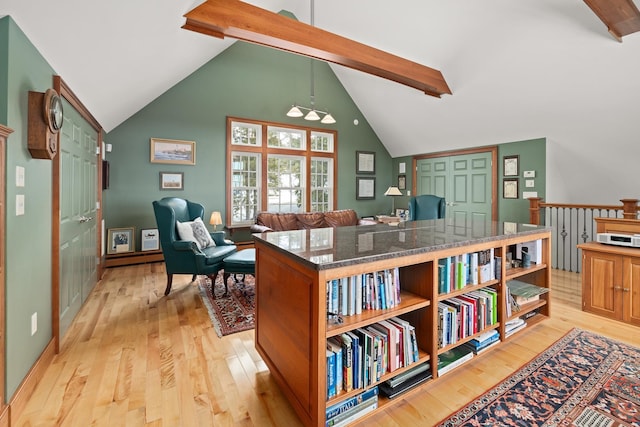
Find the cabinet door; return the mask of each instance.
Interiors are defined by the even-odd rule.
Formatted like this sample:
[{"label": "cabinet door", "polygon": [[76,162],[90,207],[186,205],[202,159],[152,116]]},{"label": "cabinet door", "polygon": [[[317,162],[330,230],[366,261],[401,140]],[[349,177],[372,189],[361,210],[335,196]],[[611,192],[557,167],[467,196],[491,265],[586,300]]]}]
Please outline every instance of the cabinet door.
[{"label": "cabinet door", "polygon": [[584,251],[583,268],[583,310],[614,319],[622,319],[622,292],[618,291],[622,288],[622,257],[603,253]]},{"label": "cabinet door", "polygon": [[624,262],[624,270],[623,293],[622,291],[624,308],[623,309],[623,321],[640,326],[640,258],[633,258],[625,257]]}]

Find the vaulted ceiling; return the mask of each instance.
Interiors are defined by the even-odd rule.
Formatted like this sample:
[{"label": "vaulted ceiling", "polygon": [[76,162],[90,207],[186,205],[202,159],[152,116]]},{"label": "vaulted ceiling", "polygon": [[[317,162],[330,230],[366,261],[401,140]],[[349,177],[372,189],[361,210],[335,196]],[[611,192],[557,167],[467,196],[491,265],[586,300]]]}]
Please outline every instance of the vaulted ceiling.
[{"label": "vaulted ceiling", "polygon": [[[319,0],[315,2],[315,26],[441,71],[453,93],[438,99],[397,83],[334,64],[332,68],[393,157],[541,137],[562,138],[577,129],[586,134],[610,134],[612,129],[638,121],[640,85],[640,33],[627,34],[620,44],[590,7],[582,0],[456,0],[407,0],[400,2],[377,0]],[[222,40],[183,29],[186,14],[202,1],[148,0],[112,0],[103,2],[30,0],[4,0],[0,15],[9,14],[108,132],[233,43],[233,39]],[[286,9],[303,22],[310,22],[310,2],[298,0],[252,0],[247,3],[275,12]],[[335,117],[339,121],[349,121],[353,118]]]}]

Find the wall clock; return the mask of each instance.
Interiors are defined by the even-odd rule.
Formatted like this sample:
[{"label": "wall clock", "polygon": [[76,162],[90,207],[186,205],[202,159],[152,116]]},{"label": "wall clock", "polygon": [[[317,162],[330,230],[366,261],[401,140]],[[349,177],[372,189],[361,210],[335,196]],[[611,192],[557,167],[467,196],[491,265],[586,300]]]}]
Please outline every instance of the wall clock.
[{"label": "wall clock", "polygon": [[33,158],[44,159],[52,159],[57,154],[58,148],[58,135],[63,123],[63,110],[62,101],[57,92],[53,89],[48,89],[45,93],[29,91],[28,104],[28,148]]}]

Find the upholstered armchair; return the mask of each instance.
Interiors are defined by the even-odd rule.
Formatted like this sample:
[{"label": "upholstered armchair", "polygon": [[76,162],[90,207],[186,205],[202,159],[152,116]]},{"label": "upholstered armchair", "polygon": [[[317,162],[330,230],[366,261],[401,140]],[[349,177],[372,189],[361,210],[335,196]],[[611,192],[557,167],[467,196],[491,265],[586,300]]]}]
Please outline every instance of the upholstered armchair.
[{"label": "upholstered armchair", "polygon": [[237,250],[236,246],[231,242],[226,240],[224,231],[209,233],[202,221],[204,210],[203,205],[180,198],[168,197],[152,203],[154,209],[167,275],[167,284],[165,295],[170,293],[174,274],[192,274],[192,282],[196,279],[197,275],[206,275],[210,277],[213,284],[218,273],[223,267],[223,259]]},{"label": "upholstered armchair", "polygon": [[421,220],[445,218],[446,203],[444,198],[433,195],[419,195],[411,198],[408,205],[409,211],[409,220]]}]

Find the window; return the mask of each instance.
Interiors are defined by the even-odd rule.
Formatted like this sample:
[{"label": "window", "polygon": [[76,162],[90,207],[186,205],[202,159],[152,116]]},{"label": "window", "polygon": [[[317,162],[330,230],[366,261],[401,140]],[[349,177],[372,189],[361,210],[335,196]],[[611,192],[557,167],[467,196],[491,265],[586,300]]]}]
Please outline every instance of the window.
[{"label": "window", "polygon": [[[334,208],[337,195],[334,188],[336,168],[336,133],[332,131],[321,131],[300,127],[242,119],[228,118],[227,152],[228,156],[228,208],[230,212],[226,216],[232,222],[227,226],[234,227],[248,226],[253,223],[259,211],[284,212],[328,211]],[[262,143],[262,135],[265,135],[265,144]]]}]

